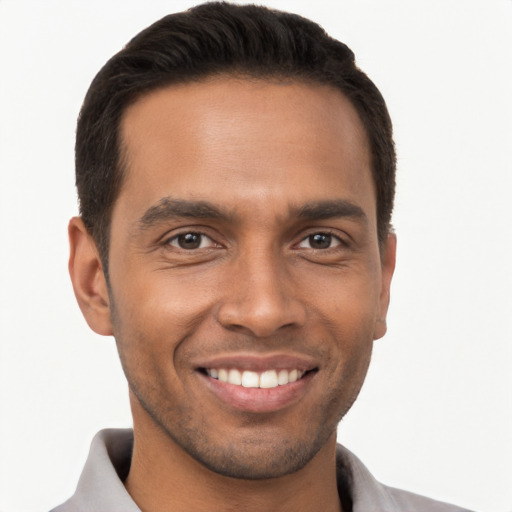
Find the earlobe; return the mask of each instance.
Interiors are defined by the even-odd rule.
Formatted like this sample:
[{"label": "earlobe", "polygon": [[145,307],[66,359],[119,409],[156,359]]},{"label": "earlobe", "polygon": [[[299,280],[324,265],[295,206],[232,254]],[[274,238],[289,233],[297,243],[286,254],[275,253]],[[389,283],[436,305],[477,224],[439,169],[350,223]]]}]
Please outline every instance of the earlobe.
[{"label": "earlobe", "polygon": [[397,239],[395,233],[389,233],[386,242],[381,249],[381,263],[382,267],[381,274],[381,291],[379,299],[379,310],[375,325],[374,334],[374,340],[381,338],[385,335],[387,328],[386,318],[390,300],[390,288],[396,261],[396,255]]},{"label": "earlobe", "polygon": [[103,335],[112,335],[112,329],[108,289],[99,254],[95,243],[80,217],[73,217],[69,223],[68,229],[70,248],[69,271],[75,295],[83,315],[90,328],[97,333]]}]

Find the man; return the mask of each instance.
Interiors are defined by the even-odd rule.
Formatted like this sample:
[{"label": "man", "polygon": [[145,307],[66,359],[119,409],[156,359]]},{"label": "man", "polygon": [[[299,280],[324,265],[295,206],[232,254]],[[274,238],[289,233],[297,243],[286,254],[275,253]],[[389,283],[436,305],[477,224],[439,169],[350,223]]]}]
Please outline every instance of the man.
[{"label": "man", "polygon": [[76,168],[81,217],[70,220],[70,273],[77,300],[90,327],[99,334],[114,335],[129,385],[134,431],[101,431],[95,439],[75,495],[55,511],[188,511],[192,510],[453,511],[460,509],[378,484],[357,458],[336,443],[336,426],[354,402],[365,378],[374,341],[385,334],[390,285],[395,263],[396,239],[390,228],[394,191],[395,158],[391,125],[383,99],[373,83],[355,66],[353,53],[305,18],[252,6],[206,4],[184,13],[168,16],[142,32],[106,64],[94,80],[84,102],[77,127]]}]

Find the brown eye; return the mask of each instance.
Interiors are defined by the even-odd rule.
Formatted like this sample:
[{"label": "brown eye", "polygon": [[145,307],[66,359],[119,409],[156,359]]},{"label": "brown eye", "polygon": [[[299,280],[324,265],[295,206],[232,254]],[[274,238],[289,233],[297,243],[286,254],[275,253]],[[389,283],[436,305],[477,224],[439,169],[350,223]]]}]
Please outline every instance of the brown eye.
[{"label": "brown eye", "polygon": [[320,234],[322,233],[318,234],[310,235],[309,240],[310,246],[315,249],[325,249],[329,247],[330,247],[332,238],[331,235],[325,234]]},{"label": "brown eye", "polygon": [[177,247],[181,249],[187,250],[191,250],[209,247],[212,247],[214,244],[212,240],[208,237],[201,233],[190,232],[177,235],[170,239],[167,243],[172,246]]},{"label": "brown eye", "polygon": [[336,237],[328,233],[315,233],[303,239],[299,245],[300,248],[306,248],[318,250],[327,249],[341,245],[342,242]]}]

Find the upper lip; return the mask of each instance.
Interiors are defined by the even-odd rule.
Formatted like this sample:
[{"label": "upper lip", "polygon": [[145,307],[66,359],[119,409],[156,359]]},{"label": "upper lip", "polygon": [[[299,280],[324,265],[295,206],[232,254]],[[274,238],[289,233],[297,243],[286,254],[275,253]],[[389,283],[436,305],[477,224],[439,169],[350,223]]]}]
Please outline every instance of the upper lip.
[{"label": "upper lip", "polygon": [[318,367],[318,363],[311,357],[300,354],[272,354],[268,355],[241,353],[232,353],[207,358],[196,361],[194,365],[197,369],[210,368],[232,368],[251,371],[260,372],[271,369],[280,369],[309,371]]}]

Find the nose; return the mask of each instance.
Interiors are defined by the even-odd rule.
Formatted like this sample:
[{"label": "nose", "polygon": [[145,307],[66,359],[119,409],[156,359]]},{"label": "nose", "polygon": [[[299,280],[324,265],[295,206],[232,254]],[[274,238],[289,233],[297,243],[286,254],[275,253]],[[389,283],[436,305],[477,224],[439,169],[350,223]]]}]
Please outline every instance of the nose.
[{"label": "nose", "polygon": [[298,288],[287,269],[273,257],[257,257],[253,254],[250,258],[240,259],[230,270],[229,287],[226,291],[224,300],[218,310],[218,321],[226,329],[233,330],[261,338],[271,336],[286,328],[299,327],[305,324],[306,318],[306,307],[298,295]]}]

